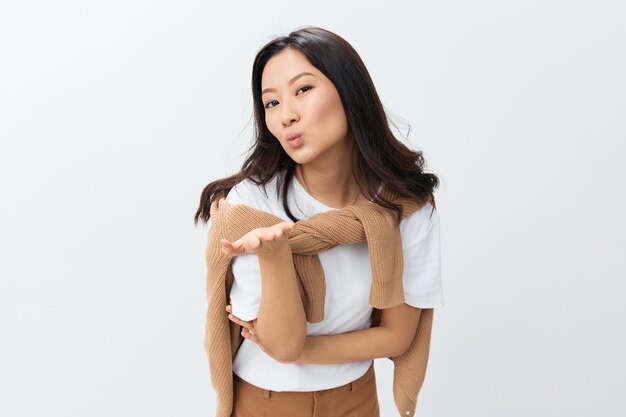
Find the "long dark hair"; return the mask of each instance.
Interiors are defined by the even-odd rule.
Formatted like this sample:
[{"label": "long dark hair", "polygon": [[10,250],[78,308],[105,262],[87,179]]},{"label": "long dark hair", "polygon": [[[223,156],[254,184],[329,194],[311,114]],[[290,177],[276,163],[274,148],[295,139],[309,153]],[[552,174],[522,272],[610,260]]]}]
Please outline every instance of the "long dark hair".
[{"label": "long dark hair", "polygon": [[293,179],[296,164],[283,149],[280,143],[268,129],[265,123],[265,110],[261,96],[261,79],[264,68],[269,59],[286,48],[292,48],[304,54],[310,62],[334,84],[342,103],[347,118],[348,128],[355,139],[350,161],[354,177],[366,196],[377,204],[396,211],[398,224],[402,218],[402,206],[376,195],[377,190],[372,184],[383,183],[385,187],[405,197],[413,198],[421,203],[430,202],[435,210],[434,190],[439,184],[439,178],[434,174],[424,172],[424,160],[422,152],[409,149],[394,136],[389,127],[386,115],[368,71],[354,48],[344,39],[330,31],[314,26],[306,26],[273,40],[260,49],[254,60],[252,72],[252,88],[256,137],[255,143],[248,149],[249,153],[239,172],[231,176],[211,182],[202,190],[199,207],[194,218],[195,225],[200,219],[207,223],[210,217],[210,207],[214,199],[227,195],[232,187],[246,179],[262,186],[265,193],[265,185],[278,174],[277,192],[280,196],[286,213],[293,222],[299,221],[291,212],[287,203],[287,192]]}]

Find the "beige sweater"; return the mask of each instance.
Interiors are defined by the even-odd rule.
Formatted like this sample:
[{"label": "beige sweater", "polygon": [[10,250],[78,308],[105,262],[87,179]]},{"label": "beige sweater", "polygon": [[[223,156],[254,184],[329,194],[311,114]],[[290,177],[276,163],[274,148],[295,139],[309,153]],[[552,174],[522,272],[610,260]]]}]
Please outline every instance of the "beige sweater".
[{"label": "beige sweater", "polygon": [[[325,279],[323,270],[317,254],[338,245],[356,243],[366,240],[371,264],[372,280],[369,301],[373,308],[372,327],[380,325],[381,310],[404,303],[404,295],[402,282],[403,268],[402,242],[399,228],[395,223],[395,212],[373,203],[366,203],[315,214],[309,219],[296,222],[289,236],[298,283],[307,321],[315,324],[323,319],[325,292]],[[243,339],[240,326],[228,319],[225,310],[233,282],[232,261],[233,255],[226,254],[221,250],[220,239],[225,238],[231,241],[236,241],[252,229],[271,226],[284,220],[274,215],[242,204],[220,204],[223,198],[215,198],[210,207],[211,226],[209,230],[206,252],[207,274],[207,312],[204,345],[208,358],[211,380],[217,395],[217,417],[231,417],[233,405],[233,375],[232,362]],[[393,396],[396,406],[401,416],[413,416],[416,408],[417,397],[424,380],[428,361],[433,315],[433,308],[422,310],[415,336],[408,350],[402,355],[390,358],[394,364]],[[422,207],[419,203],[383,188],[380,194],[404,207],[403,219]]]}]

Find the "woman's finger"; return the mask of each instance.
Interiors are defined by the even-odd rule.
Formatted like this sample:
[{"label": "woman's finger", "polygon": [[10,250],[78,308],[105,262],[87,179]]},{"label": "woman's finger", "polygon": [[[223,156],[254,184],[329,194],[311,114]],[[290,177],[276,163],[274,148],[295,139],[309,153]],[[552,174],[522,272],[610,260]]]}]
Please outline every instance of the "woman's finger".
[{"label": "woman's finger", "polygon": [[235,253],[239,255],[247,254],[246,253],[245,246],[245,241],[242,241],[241,239],[234,242],[233,243],[233,248]]},{"label": "woman's finger", "polygon": [[276,236],[273,230],[267,230],[261,234],[261,238],[262,237],[264,241],[270,242],[276,239]]},{"label": "woman's finger", "polygon": [[289,233],[292,228],[293,223],[283,222],[273,225],[271,229],[275,237],[281,237],[281,236]]},{"label": "woman's finger", "polygon": [[220,240],[222,246],[223,252],[229,254],[238,255],[242,255],[246,253],[243,244],[240,240],[233,242],[231,242],[227,239],[224,238]]},{"label": "woman's finger", "polygon": [[220,242],[222,247],[222,251],[227,254],[230,254],[232,249],[232,244],[226,239],[220,239]]},{"label": "woman's finger", "polygon": [[247,339],[250,340],[255,343],[258,344],[258,340],[257,335],[244,328],[242,331],[242,336]]},{"label": "woman's finger", "polygon": [[278,227],[282,233],[288,234],[293,228],[295,224],[296,223],[290,222],[283,222],[278,225]]},{"label": "woman's finger", "polygon": [[238,318],[230,313],[229,312],[228,317],[229,319],[234,322],[247,329],[251,329],[252,327],[252,325],[250,321],[245,321]]},{"label": "woman's finger", "polygon": [[224,253],[229,254],[239,254],[240,250],[240,248],[237,243],[233,243],[231,242],[227,239],[224,238],[219,241],[222,245],[222,249]]}]

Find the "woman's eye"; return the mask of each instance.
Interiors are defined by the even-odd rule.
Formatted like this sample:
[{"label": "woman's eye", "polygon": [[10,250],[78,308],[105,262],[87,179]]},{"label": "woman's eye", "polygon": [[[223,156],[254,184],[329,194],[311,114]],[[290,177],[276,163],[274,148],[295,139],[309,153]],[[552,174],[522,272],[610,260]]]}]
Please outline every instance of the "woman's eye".
[{"label": "woman's eye", "polygon": [[[304,86],[302,87],[297,91],[299,91],[305,88],[309,89],[313,88],[309,86]],[[306,91],[308,91],[307,89]]]},{"label": "woman's eye", "polygon": [[[300,91],[304,89],[308,89],[304,91],[307,91],[313,88],[314,87],[308,86],[304,86],[297,90]],[[269,107],[271,103],[276,102],[276,100],[272,100],[267,103],[266,102],[265,108],[273,108],[274,106]]]}]

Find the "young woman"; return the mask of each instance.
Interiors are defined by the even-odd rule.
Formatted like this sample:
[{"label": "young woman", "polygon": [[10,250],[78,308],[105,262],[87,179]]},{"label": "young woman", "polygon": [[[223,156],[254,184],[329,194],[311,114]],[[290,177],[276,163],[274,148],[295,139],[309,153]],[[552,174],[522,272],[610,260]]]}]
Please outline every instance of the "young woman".
[{"label": "young woman", "polygon": [[[257,133],[256,141],[240,172],[205,186],[195,219],[209,220],[210,203],[222,191],[227,191],[226,201],[231,204],[245,204],[286,220],[272,227],[255,229],[235,242],[222,241],[223,251],[235,255],[232,266],[234,276],[230,304],[224,314],[244,327],[244,339],[233,361],[234,383],[234,416],[379,416],[373,359],[398,356],[406,350],[413,339],[421,309],[444,306],[440,274],[439,217],[435,207],[433,192],[440,182],[434,174],[424,172],[424,160],[421,152],[408,149],[390,131],[384,111],[368,72],[355,50],[342,37],[318,27],[306,27],[267,43],[258,53],[253,64],[252,85]],[[294,223],[318,213],[363,203],[377,204],[396,211],[401,208],[377,194],[384,186],[426,204],[421,209],[399,221],[404,262],[403,279],[405,303],[383,311],[380,326],[371,328],[372,306],[368,304],[371,272],[366,242],[338,246],[319,254],[326,281],[325,317],[320,323],[307,323],[298,288],[288,238]]]}]

